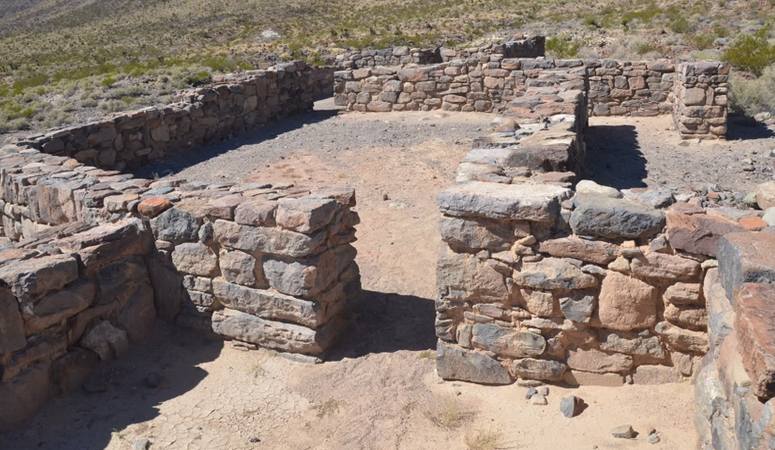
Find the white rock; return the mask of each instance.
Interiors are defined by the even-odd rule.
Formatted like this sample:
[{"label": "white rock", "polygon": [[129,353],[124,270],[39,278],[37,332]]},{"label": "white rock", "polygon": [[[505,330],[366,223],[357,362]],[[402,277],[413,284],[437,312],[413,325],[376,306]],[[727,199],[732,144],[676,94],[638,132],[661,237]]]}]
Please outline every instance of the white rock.
[{"label": "white rock", "polygon": [[582,193],[597,194],[612,198],[622,198],[623,196],[622,192],[612,187],[606,186],[601,185],[591,180],[581,180],[576,186],[576,193]]}]

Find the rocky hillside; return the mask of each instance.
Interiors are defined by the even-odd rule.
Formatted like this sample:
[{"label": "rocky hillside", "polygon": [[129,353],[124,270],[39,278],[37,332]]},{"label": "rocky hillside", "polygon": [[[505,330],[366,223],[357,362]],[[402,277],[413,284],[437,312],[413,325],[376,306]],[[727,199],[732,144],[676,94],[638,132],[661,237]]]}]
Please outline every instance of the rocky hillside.
[{"label": "rocky hillside", "polygon": [[437,45],[456,46],[501,35],[526,32],[549,34],[548,52],[560,57],[595,56],[622,58],[667,56],[717,58],[721,49],[740,33],[751,33],[766,26],[774,11],[773,0],[671,0],[646,2],[631,0],[380,0],[6,0],[0,14],[0,132],[45,128],[81,120],[98,114],[167,101],[175,90],[207,81],[212,73],[232,71],[271,63],[279,59],[301,58],[320,63],[346,48],[381,47],[396,45],[428,46]]}]

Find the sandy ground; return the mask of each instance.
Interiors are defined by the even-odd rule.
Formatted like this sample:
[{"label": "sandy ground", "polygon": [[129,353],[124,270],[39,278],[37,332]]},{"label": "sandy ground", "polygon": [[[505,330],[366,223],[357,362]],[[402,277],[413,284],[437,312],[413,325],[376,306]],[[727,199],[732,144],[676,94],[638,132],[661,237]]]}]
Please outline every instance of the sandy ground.
[{"label": "sandy ground", "polygon": [[[51,402],[26,428],[0,437],[1,449],[130,449],[138,439],[149,439],[154,449],[556,449],[694,449],[692,387],[688,384],[649,386],[551,388],[548,406],[529,405],[523,386],[487,387],[458,382],[444,382],[435,375],[433,315],[436,253],[439,243],[435,194],[451,182],[456,164],[469,148],[471,139],[486,129],[491,116],[484,114],[455,114],[433,113],[345,115],[317,112],[285,125],[153,168],[156,173],[176,172],[190,179],[295,181],[300,184],[343,184],[355,187],[361,219],[356,244],[365,292],[352,316],[354,325],[327,363],[315,365],[296,362],[268,350],[244,352],[227,343],[210,341],[182,330],[160,327],[148,346],[135,346],[129,356],[99,369],[90,383],[92,393],[78,392]],[[604,126],[635,126],[637,147],[644,154],[656,154],[662,138],[654,133],[666,123],[660,119],[607,119]],[[561,397],[572,394],[582,397],[589,406],[580,416],[568,420],[558,411]],[[613,439],[611,428],[628,423],[641,433],[635,440]],[[646,434],[651,427],[658,429],[663,441],[655,445],[647,443]],[[161,385],[151,389],[145,381],[149,374],[161,375]],[[728,145],[743,147],[739,142],[720,143],[723,153]],[[763,151],[772,141],[756,143]],[[714,151],[712,145],[701,144],[703,151]],[[622,148],[609,142],[608,152]],[[653,182],[664,176],[652,171]]]},{"label": "sandy ground", "polygon": [[678,192],[699,191],[710,185],[715,185],[712,190],[718,190],[747,193],[757,184],[774,178],[775,160],[775,132],[763,125],[743,126],[731,119],[727,140],[682,141],[674,129],[670,115],[651,118],[625,117],[591,118],[587,135],[589,163],[593,179],[603,184],[620,188],[659,186],[671,188]]}]

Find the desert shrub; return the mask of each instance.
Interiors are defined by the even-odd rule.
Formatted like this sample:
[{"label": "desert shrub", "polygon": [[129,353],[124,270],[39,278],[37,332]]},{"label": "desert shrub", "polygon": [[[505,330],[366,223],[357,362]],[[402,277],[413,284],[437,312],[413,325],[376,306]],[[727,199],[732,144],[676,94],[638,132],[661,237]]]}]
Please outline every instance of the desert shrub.
[{"label": "desert shrub", "polygon": [[662,11],[656,4],[655,2],[651,1],[642,8],[637,10],[623,13],[621,21],[623,26],[627,27],[631,23],[634,21],[638,21],[644,24],[648,24],[652,22],[654,18],[658,16]]},{"label": "desert shrub", "polygon": [[599,21],[597,17],[594,15],[587,15],[582,19],[582,23],[586,26],[590,27],[591,28],[601,28],[602,26]]},{"label": "desert shrub", "polygon": [[20,94],[26,90],[26,89],[40,86],[44,84],[48,81],[48,76],[44,74],[35,74],[30,76],[16,80],[13,84],[12,89],[13,93],[16,95]]},{"label": "desert shrub", "polygon": [[552,37],[546,40],[546,50],[554,56],[561,58],[571,58],[577,56],[581,45],[570,38],[564,37]]},{"label": "desert shrub", "polygon": [[689,39],[692,45],[697,49],[702,50],[707,49],[713,47],[714,42],[716,38],[716,35],[712,33],[694,33]]},{"label": "desert shrub", "polygon": [[644,55],[649,53],[658,51],[658,47],[654,44],[649,42],[641,42],[636,44],[635,50],[638,55]]},{"label": "desert shrub", "polygon": [[185,81],[187,85],[194,86],[201,86],[210,83],[212,80],[211,74],[206,71],[200,71],[191,74],[185,77]]},{"label": "desert shrub", "polygon": [[752,34],[745,34],[736,39],[724,52],[722,58],[725,61],[740,69],[751,72],[757,76],[761,75],[764,69],[775,62],[775,45],[769,43],[768,38],[769,30],[765,27]]},{"label": "desert shrub", "polygon": [[761,76],[754,78],[747,78],[742,75],[737,74],[733,74],[730,84],[730,107],[733,112],[749,116],[753,116],[758,113],[763,112],[775,113],[775,63],[764,69]]},{"label": "desert shrub", "polygon": [[668,8],[665,12],[668,22],[668,28],[675,33],[682,34],[689,32],[691,28],[691,26],[687,18],[683,14],[683,10],[677,6],[673,5]]},{"label": "desert shrub", "polygon": [[115,75],[108,75],[102,79],[101,84],[105,87],[109,87],[113,86],[116,82],[117,81]]}]

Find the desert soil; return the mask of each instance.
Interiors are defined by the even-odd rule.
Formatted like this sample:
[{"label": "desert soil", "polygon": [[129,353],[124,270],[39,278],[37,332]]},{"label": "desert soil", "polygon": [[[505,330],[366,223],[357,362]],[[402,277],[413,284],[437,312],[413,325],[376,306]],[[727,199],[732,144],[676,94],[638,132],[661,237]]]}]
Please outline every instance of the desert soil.
[{"label": "desert soil", "polygon": [[[356,189],[362,222],[358,227],[358,260],[365,292],[352,314],[353,326],[327,363],[315,365],[294,361],[268,350],[243,351],[227,342],[212,341],[186,331],[160,325],[148,345],[137,345],[124,359],[102,366],[86,385],[90,388],[50,402],[27,427],[0,437],[0,448],[127,449],[147,438],[155,449],[496,449],[689,449],[695,446],[692,387],[689,383],[654,386],[551,388],[547,406],[530,405],[523,386],[488,387],[440,380],[434,372],[433,307],[436,251],[440,245],[435,194],[453,181],[455,166],[470,146],[471,139],[486,130],[492,115],[468,113],[336,114],[325,108],[248,137],[158,165],[147,172],[214,181],[289,181],[306,185],[346,184]],[[607,163],[618,171],[616,152],[646,155],[645,183],[693,183],[683,172],[714,178],[714,170],[725,169],[720,181],[749,189],[751,173],[729,164],[743,154],[768,164],[770,139],[755,139],[684,147],[666,131],[670,119],[593,119],[595,127],[614,127],[635,142],[605,141]],[[560,398],[573,393],[589,404],[580,416],[567,420],[559,411]],[[641,434],[634,440],[613,439],[610,429],[629,423]],[[650,445],[645,438],[650,428],[660,431],[661,443]],[[632,184],[633,174],[613,177]],[[596,176],[612,176],[599,167]]]}]

